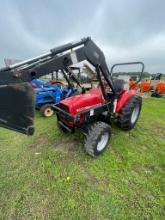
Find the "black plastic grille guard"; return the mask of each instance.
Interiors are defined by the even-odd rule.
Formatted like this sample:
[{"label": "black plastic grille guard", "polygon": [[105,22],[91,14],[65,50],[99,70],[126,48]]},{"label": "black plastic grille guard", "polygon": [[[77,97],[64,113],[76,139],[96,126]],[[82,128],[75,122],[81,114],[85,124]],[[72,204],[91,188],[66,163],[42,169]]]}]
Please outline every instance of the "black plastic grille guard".
[{"label": "black plastic grille guard", "polygon": [[58,107],[59,106],[53,105],[53,108],[55,112],[57,115],[61,114],[65,116],[65,118],[69,121],[73,121],[74,123],[78,121],[81,114],[83,117],[83,115],[89,117],[91,116],[90,113],[91,110],[94,110],[94,115],[100,115],[101,112],[108,111],[108,113],[112,105],[112,102],[108,102],[108,103],[102,105],[94,108],[88,109],[87,111],[81,112],[77,114],[74,116],[73,116],[67,112]]},{"label": "black plastic grille guard", "polygon": [[55,112],[55,113],[59,115],[60,114],[65,115],[66,119],[69,121],[71,121],[76,122],[77,120],[77,116],[73,116],[68,113],[55,105],[52,106]]}]

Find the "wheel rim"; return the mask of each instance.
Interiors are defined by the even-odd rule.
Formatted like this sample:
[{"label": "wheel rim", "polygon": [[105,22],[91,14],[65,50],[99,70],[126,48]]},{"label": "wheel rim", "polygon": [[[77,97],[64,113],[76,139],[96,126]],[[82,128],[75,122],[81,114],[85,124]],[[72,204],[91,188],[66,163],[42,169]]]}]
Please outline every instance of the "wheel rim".
[{"label": "wheel rim", "polygon": [[97,149],[99,152],[103,150],[106,146],[108,142],[109,137],[109,133],[107,132],[105,133],[101,136],[100,140],[97,145]]},{"label": "wheel rim", "polygon": [[54,112],[51,108],[46,108],[45,111],[45,116],[48,117],[52,116]]},{"label": "wheel rim", "polygon": [[131,122],[133,125],[136,121],[138,117],[140,108],[139,109],[139,105],[138,106],[137,104],[133,110],[131,117]]}]

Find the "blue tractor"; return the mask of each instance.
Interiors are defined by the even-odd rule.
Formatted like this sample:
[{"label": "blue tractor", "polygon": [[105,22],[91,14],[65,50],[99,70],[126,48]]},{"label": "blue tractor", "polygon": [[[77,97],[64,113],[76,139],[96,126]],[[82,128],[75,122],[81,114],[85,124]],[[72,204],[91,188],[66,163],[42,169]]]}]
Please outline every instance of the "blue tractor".
[{"label": "blue tractor", "polygon": [[35,106],[37,110],[40,110],[41,115],[45,117],[49,117],[53,115],[54,113],[54,109],[53,111],[52,105],[57,104],[63,99],[67,98],[73,95],[78,94],[80,89],[70,85],[65,85],[59,82],[55,83],[49,83],[41,80],[35,79],[34,78],[31,82],[36,94],[35,102]]}]

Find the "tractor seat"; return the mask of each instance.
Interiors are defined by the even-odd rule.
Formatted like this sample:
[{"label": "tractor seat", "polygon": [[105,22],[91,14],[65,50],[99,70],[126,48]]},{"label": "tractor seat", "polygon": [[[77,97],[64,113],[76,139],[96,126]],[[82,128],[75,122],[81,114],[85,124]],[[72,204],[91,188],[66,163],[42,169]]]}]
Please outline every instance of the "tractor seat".
[{"label": "tractor seat", "polygon": [[120,79],[116,79],[114,81],[113,80],[114,88],[117,94],[121,94],[120,93],[124,88],[124,84],[125,84],[124,80]]}]

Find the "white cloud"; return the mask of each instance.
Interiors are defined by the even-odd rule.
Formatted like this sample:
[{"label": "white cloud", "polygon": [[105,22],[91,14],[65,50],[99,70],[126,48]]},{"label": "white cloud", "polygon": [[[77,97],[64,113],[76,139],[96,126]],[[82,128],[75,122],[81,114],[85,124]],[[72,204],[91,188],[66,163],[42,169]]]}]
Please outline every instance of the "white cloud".
[{"label": "white cloud", "polygon": [[108,45],[103,45],[102,47],[105,54],[108,62],[112,64],[112,63],[121,62],[125,62],[142,61],[144,62],[146,67],[146,71],[155,72],[164,72],[165,70],[164,62],[165,52],[165,33],[161,33],[143,41],[140,45],[134,45],[136,46],[130,48],[120,47]]},{"label": "white cloud", "polygon": [[7,0],[1,3],[0,24],[1,29],[0,54],[0,63],[3,64],[3,57],[23,59],[39,55],[54,47],[67,42],[77,40],[83,37],[90,36],[98,44],[105,54],[108,63],[140,60],[145,62],[147,71],[156,72],[165,72],[165,66],[164,59],[165,55],[165,27],[164,23],[165,17],[164,9],[165,5],[165,1],[160,1],[148,0],[143,1],[141,0],[118,0],[114,1],[110,0],[90,0],[78,1],[74,0],[66,1],[56,1],[50,0],[46,2],[42,0],[30,0],[26,1],[18,0],[13,1]]}]

